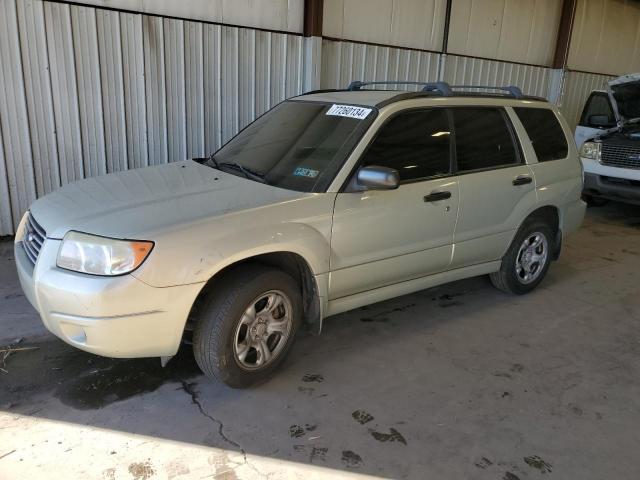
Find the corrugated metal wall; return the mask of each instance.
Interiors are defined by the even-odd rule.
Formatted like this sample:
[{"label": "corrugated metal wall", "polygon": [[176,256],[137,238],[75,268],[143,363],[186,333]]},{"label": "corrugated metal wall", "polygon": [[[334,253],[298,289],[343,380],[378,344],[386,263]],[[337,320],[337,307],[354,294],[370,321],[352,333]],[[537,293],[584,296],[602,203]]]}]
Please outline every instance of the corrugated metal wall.
[{"label": "corrugated metal wall", "polygon": [[[351,80],[385,80],[434,81],[441,79],[451,84],[460,85],[519,85],[526,94],[549,97],[550,82],[552,69],[541,67],[453,55],[446,55],[439,78],[438,65],[442,55],[436,53],[368,44],[324,39],[322,50],[323,62],[321,88],[344,88]],[[419,87],[405,86],[398,86],[397,89],[415,89]]]},{"label": "corrugated metal wall", "polygon": [[568,69],[613,74],[618,75],[640,71],[640,3],[636,0],[578,0],[572,34],[568,62]]},{"label": "corrugated metal wall", "polygon": [[444,73],[443,77],[446,82],[457,85],[494,85],[498,86],[511,85],[519,86],[526,94],[549,98],[549,92],[552,69],[543,67],[491,60],[452,55],[447,55],[444,64]]},{"label": "corrugated metal wall", "polygon": [[599,89],[606,89],[608,81],[616,77],[613,76],[603,75],[588,73],[568,71],[565,77],[565,81],[560,109],[568,122],[573,129],[578,124],[585,102],[591,91]]},{"label": "corrugated metal wall", "polygon": [[301,93],[303,84],[303,38],[298,35],[277,33],[35,0],[1,0],[0,5],[0,150],[0,235],[11,234],[24,211],[35,198],[69,182],[89,176],[203,155],[216,149],[250,121],[283,99]]},{"label": "corrugated metal wall", "polygon": [[[322,59],[321,88],[344,88],[351,80],[399,80],[422,81],[436,81],[438,74],[438,64],[439,54],[413,50],[380,46],[370,44],[325,40],[322,45]],[[412,87],[400,86],[403,90]]]}]

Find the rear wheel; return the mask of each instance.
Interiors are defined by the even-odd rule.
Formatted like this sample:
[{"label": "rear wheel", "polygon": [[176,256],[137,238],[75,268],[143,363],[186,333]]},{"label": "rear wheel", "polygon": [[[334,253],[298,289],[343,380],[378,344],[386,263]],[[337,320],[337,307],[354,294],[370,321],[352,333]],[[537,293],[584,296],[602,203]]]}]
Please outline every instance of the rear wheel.
[{"label": "rear wheel", "polygon": [[503,257],[500,270],[490,275],[490,279],[495,287],[508,293],[519,294],[525,294],[536,288],[543,279],[550,265],[553,255],[552,249],[554,234],[548,223],[541,219],[530,219],[521,227],[504,257]]},{"label": "rear wheel", "polygon": [[200,309],[194,334],[194,355],[199,366],[207,376],[214,377],[235,388],[243,388],[265,380],[271,376],[285,358],[291,347],[302,316],[302,301],[299,287],[291,276],[281,271],[260,266],[244,266],[235,270],[216,283]]}]

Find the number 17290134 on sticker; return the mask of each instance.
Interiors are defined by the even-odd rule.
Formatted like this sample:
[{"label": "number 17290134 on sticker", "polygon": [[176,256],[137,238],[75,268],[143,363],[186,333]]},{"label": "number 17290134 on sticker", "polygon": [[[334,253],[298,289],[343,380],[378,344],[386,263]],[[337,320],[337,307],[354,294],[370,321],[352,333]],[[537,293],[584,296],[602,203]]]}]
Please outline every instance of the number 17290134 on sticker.
[{"label": "number 17290134 on sticker", "polygon": [[327,111],[326,115],[331,116],[339,116],[363,120],[371,113],[372,109],[363,107],[346,105],[339,105],[335,104]]}]

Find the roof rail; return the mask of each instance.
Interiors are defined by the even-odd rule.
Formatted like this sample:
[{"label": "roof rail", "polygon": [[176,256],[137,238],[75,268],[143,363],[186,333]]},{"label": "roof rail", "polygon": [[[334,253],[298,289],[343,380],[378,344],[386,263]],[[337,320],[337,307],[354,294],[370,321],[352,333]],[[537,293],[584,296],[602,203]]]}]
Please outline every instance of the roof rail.
[{"label": "roof rail", "polygon": [[449,96],[453,93],[446,82],[428,82],[406,81],[352,81],[347,87],[347,91],[356,91],[361,89],[361,87],[371,85],[418,85],[423,86],[422,91],[427,92],[438,92],[444,96]]},{"label": "roof rail", "polygon": [[511,85],[502,87],[493,86],[477,85],[454,85],[449,87],[452,89],[480,89],[497,90],[507,92],[509,95],[519,99],[524,97],[523,93],[519,87]]},{"label": "roof rail", "polygon": [[473,85],[450,85],[446,82],[428,82],[406,81],[352,81],[347,87],[347,91],[356,91],[365,86],[372,85],[423,85],[422,92],[437,92],[444,96],[451,96],[455,95],[454,89],[462,89],[466,90],[473,89],[498,90],[506,93],[515,98],[520,99],[525,97],[523,93],[519,87],[510,85],[502,87],[495,86]]}]

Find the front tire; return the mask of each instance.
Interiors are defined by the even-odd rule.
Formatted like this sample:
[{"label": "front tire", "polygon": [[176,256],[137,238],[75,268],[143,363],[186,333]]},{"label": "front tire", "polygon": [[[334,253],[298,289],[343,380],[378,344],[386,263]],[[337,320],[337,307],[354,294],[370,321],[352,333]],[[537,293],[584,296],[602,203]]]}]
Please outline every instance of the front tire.
[{"label": "front tire", "polygon": [[552,251],[554,234],[548,223],[541,219],[530,219],[523,224],[516,235],[502,261],[500,271],[490,274],[491,283],[497,288],[505,292],[518,295],[525,294],[533,290],[541,283],[549,268],[553,255]]},{"label": "front tire", "polygon": [[239,267],[214,284],[212,290],[205,298],[197,314],[197,323],[194,333],[193,345],[195,360],[206,376],[219,379],[233,388],[245,388],[268,379],[283,362],[291,347],[302,317],[302,300],[299,286],[291,276],[281,271],[261,266],[252,265]]}]

